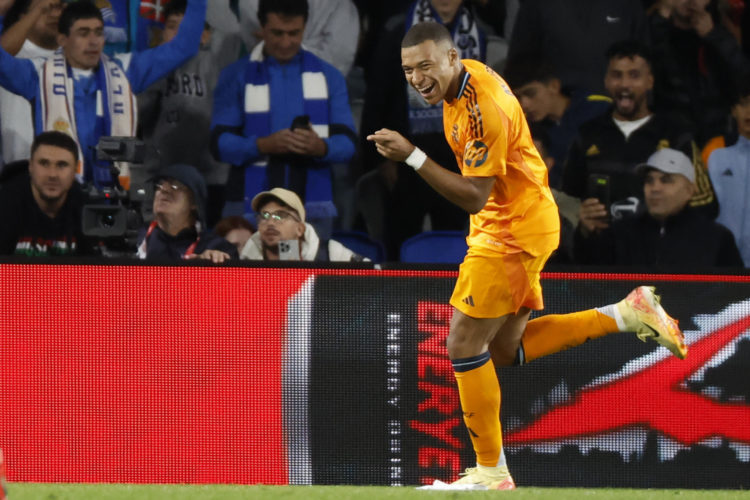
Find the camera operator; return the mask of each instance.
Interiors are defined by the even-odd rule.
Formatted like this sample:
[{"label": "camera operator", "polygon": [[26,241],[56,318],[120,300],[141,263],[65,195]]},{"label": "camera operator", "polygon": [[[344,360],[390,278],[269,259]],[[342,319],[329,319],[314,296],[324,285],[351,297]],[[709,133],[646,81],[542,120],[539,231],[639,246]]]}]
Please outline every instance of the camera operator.
[{"label": "camera operator", "polygon": [[180,259],[204,259],[219,263],[238,258],[237,248],[224,239],[206,231],[205,216],[207,189],[202,176],[197,169],[189,165],[175,164],[162,169],[154,178],[154,196],[153,207],[154,221],[147,227],[142,230],[142,234],[139,238],[138,256],[143,259],[175,260]]},{"label": "camera operator", "polygon": [[75,178],[79,157],[77,144],[71,137],[61,132],[50,131],[39,134],[32,143],[28,172],[22,171],[4,184],[0,198],[0,214],[4,214],[4,220],[0,227],[0,255],[50,256],[93,254],[92,243],[82,235],[81,216],[85,196],[81,187]]}]

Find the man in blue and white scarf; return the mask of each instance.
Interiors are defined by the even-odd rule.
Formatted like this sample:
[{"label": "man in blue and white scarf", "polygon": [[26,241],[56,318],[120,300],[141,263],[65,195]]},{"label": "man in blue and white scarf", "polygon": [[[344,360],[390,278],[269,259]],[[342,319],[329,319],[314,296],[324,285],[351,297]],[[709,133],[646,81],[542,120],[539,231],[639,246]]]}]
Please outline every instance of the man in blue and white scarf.
[{"label": "man in blue and white scarf", "polygon": [[[69,134],[78,142],[83,160],[77,171],[79,180],[88,181],[99,187],[112,186],[115,182],[108,164],[96,161],[95,148],[101,136],[134,136],[137,124],[137,113],[133,96],[183,63],[197,53],[205,19],[206,0],[190,0],[180,31],[172,42],[150,50],[110,58],[103,53],[105,39],[103,18],[100,9],[90,2],[75,2],[67,5],[60,16],[59,27],[60,52],[37,64],[29,60],[15,58],[0,48],[0,86],[29,100],[34,108],[35,132],[55,130]],[[126,172],[120,171],[121,180],[127,178]]]},{"label": "man in blue and white scarf", "polygon": [[304,200],[308,219],[322,235],[329,236],[336,213],[333,201],[331,165],[348,162],[354,154],[356,138],[345,80],[341,73],[330,64],[304,49],[301,44],[308,14],[307,0],[260,0],[258,10],[262,40],[252,51],[250,56],[230,65],[222,72],[214,96],[214,110],[212,120],[212,148],[217,159],[232,164],[227,187],[224,215],[252,215],[250,202],[257,193],[282,186],[294,192]]}]

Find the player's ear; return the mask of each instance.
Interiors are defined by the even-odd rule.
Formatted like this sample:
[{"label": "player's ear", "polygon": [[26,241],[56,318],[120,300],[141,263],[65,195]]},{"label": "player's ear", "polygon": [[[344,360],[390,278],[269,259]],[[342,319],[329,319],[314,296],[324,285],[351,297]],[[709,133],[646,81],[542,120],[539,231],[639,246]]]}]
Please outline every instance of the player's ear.
[{"label": "player's ear", "polygon": [[449,63],[452,65],[456,63],[459,59],[459,55],[456,48],[452,46],[451,46],[448,52]]}]

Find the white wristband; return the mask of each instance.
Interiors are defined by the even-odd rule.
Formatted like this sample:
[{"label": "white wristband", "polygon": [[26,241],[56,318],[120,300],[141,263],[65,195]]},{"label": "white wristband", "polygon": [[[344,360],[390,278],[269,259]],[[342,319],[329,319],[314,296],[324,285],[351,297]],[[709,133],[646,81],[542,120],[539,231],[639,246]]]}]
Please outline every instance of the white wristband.
[{"label": "white wristband", "polygon": [[423,165],[427,159],[427,155],[423,151],[417,147],[415,147],[408,157],[405,159],[405,163],[410,166],[416,171],[420,169]]}]

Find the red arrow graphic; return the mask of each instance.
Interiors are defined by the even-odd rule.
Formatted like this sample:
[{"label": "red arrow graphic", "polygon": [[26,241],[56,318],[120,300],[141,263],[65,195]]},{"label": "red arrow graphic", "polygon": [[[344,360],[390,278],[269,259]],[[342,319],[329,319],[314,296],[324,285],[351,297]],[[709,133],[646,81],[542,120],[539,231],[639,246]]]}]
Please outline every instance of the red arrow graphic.
[{"label": "red arrow graphic", "polygon": [[555,441],[599,434],[627,427],[646,427],[657,430],[688,447],[713,436],[721,436],[736,442],[750,443],[750,405],[718,402],[697,393],[692,393],[681,387],[681,383],[706,363],[720,350],[750,327],[750,317],[745,317],[708,335],[690,346],[689,357],[685,360],[669,357],[634,373],[602,385],[582,390],[570,401],[551,410],[527,426],[505,436],[504,442],[508,444],[526,444],[536,442]]}]

